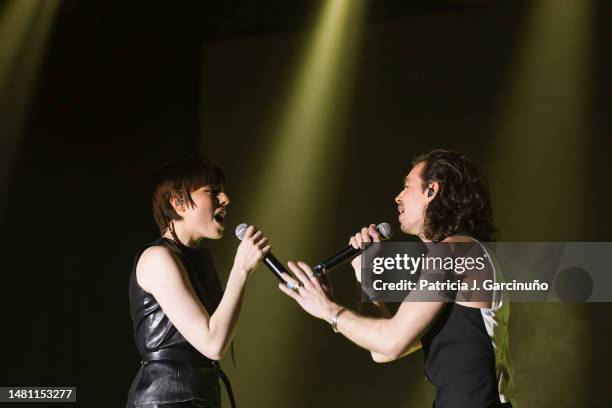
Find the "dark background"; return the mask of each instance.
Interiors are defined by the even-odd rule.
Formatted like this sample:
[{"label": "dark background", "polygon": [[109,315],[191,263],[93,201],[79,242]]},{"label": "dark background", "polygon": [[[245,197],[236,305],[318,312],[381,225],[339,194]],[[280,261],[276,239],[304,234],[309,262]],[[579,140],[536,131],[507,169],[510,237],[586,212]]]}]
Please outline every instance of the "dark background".
[{"label": "dark background", "polygon": [[[3,177],[0,247],[2,251],[2,363],[0,385],[77,385],[80,407],[122,406],[139,362],[133,343],[127,303],[127,281],[136,248],[158,236],[150,211],[150,179],[157,166],[169,158],[201,152],[216,160],[226,172],[230,197],[229,230],[223,240],[211,244],[224,278],[236,246],[230,230],[248,216],[268,144],[294,69],[322,2],[292,1],[177,2],[164,4],[67,0],[60,1],[19,126],[7,127],[24,90],[14,81],[27,66],[14,65],[1,91]],[[546,124],[564,120],[563,105],[530,118],[540,133],[516,136],[517,148],[509,150],[495,138],[504,136],[506,98],[513,88],[512,75],[533,4],[525,1],[490,1],[407,2],[370,1],[361,39],[341,156],[335,157],[328,178],[336,180],[336,188],[317,201],[319,249],[304,254],[290,246],[275,254],[282,258],[315,261],[344,243],[350,233],[365,224],[395,217],[394,199],[415,155],[434,146],[463,151],[479,163],[489,178],[501,241],[610,241],[612,222],[609,187],[610,121],[610,5],[604,0],[592,2],[590,57],[580,133],[557,132]],[[241,407],[278,406],[429,406],[434,391],[422,376],[422,352],[388,365],[376,365],[366,353],[331,332],[325,323],[306,317],[278,292],[268,271],[260,267],[248,292],[236,342],[238,366],[225,362]],[[609,406],[609,304],[517,304],[512,307],[511,342],[520,402],[526,407],[579,406]],[[354,307],[355,287],[349,271],[332,276],[340,301]],[[288,212],[279,214],[279,226],[290,230],[293,203],[286,203]],[[564,140],[571,138],[581,148],[568,150]],[[282,201],[282,197],[262,197],[266,200]]]}]

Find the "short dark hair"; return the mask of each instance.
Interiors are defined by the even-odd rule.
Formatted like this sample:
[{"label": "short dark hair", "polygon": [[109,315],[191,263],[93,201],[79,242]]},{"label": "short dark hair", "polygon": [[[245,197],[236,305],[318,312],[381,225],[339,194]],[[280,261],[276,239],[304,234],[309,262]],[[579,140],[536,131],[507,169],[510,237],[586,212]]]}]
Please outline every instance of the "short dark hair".
[{"label": "short dark hair", "polygon": [[426,238],[436,242],[441,241],[447,237],[460,232],[467,233],[479,240],[489,242],[495,241],[497,232],[492,219],[492,208],[488,184],[486,180],[472,160],[461,153],[440,149],[436,149],[420,155],[413,160],[413,166],[423,161],[424,165],[422,174],[423,186],[423,191],[433,182],[438,182],[440,187],[436,197],[430,202],[425,211],[423,233]]},{"label": "short dark hair", "polygon": [[178,197],[191,205],[195,205],[190,193],[204,186],[211,186],[216,189],[222,187],[224,182],[224,174],[218,166],[204,156],[198,155],[169,161],[162,165],[156,174],[153,181],[153,194],[152,205],[154,218],[162,234],[165,232],[172,220],[179,220],[183,219],[174,209],[169,200],[173,197]]}]

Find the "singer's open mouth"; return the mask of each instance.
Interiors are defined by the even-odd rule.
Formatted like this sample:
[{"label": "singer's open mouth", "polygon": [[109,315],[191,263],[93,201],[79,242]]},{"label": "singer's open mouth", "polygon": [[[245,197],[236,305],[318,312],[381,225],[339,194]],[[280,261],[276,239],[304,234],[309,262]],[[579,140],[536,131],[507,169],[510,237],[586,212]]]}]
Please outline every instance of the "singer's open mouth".
[{"label": "singer's open mouth", "polygon": [[224,226],[224,220],[226,213],[225,211],[221,211],[217,213],[214,216],[215,221],[221,225],[222,226]]}]

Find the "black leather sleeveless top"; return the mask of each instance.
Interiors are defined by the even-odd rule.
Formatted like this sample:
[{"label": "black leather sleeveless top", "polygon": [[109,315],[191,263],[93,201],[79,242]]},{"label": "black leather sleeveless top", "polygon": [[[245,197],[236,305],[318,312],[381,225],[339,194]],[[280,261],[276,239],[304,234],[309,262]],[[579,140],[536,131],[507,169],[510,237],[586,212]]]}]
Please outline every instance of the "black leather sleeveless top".
[{"label": "black leather sleeveless top", "polygon": [[129,296],[130,310],[136,346],[143,361],[131,385],[126,406],[131,408],[153,403],[160,403],[201,400],[213,407],[220,407],[220,395],[218,363],[207,358],[198,352],[181,334],[169,320],[152,294],[145,291],[136,281],[136,265],[143,251],[150,246],[161,245],[166,247],[176,254],[186,271],[194,291],[211,316],[215,312],[222,296],[222,289],[210,255],[207,249],[187,247],[176,243],[172,240],[162,237],[152,243],[146,245],[137,251],[129,281]]}]

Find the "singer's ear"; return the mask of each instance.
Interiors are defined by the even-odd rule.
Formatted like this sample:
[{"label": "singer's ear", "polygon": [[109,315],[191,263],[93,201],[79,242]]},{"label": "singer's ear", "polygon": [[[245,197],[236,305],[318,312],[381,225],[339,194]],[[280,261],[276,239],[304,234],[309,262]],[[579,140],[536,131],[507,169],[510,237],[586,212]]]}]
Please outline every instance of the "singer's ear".
[{"label": "singer's ear", "polygon": [[436,181],[429,183],[426,189],[425,188],[425,193],[428,200],[428,202],[430,202],[436,197],[439,190],[440,184]]},{"label": "singer's ear", "polygon": [[170,203],[173,208],[177,214],[179,214],[185,211],[186,202],[186,198],[182,195],[172,195],[170,199]]}]

